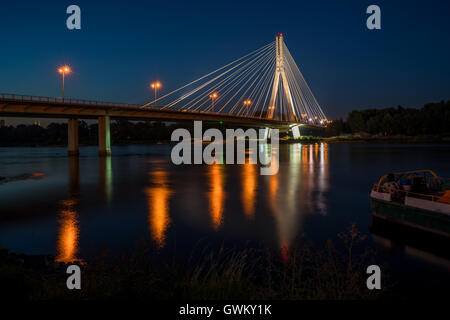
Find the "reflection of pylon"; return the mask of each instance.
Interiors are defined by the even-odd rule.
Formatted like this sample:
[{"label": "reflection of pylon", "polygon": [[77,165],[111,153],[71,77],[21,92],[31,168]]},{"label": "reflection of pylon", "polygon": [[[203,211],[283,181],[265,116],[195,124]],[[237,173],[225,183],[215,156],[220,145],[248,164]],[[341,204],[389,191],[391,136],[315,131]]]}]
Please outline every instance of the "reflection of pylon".
[{"label": "reflection of pylon", "polygon": [[271,94],[270,105],[268,114],[268,118],[272,119],[274,114],[275,107],[275,103],[278,91],[280,78],[281,76],[282,83],[288,106],[289,120],[295,121],[297,117],[294,109],[292,97],[287,79],[285,72],[284,44],[283,36],[281,33],[276,36],[276,65],[273,85]]}]

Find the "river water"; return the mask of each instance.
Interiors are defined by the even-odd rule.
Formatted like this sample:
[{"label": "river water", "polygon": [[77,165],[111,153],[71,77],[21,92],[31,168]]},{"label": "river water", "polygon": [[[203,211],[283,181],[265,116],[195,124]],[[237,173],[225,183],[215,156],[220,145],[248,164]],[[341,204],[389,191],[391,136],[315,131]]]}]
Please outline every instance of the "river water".
[{"label": "river water", "polygon": [[413,239],[413,246],[399,234],[395,239],[377,234],[371,227],[371,212],[368,194],[373,184],[386,172],[429,168],[437,171],[440,176],[450,177],[450,149],[449,145],[393,144],[315,144],[282,144],[279,148],[279,174],[270,176],[261,176],[257,165],[172,165],[170,159],[171,145],[129,146],[113,146],[111,158],[98,158],[96,147],[81,147],[79,159],[66,157],[66,148],[0,148],[0,176],[7,177],[9,181],[0,183],[0,247],[7,248],[14,252],[30,254],[54,254],[57,261],[87,260],[101,250],[118,251],[134,247],[139,238],[151,241],[163,255],[167,252],[188,253],[202,243],[213,247],[224,246],[247,246],[252,243],[282,250],[289,249],[302,234],[319,245],[328,239],[336,239],[338,233],[344,231],[354,222],[360,231],[368,235],[367,246],[375,249],[380,263],[387,266],[400,291],[407,296],[438,296],[450,287],[450,258],[444,252],[421,248],[419,239]]}]

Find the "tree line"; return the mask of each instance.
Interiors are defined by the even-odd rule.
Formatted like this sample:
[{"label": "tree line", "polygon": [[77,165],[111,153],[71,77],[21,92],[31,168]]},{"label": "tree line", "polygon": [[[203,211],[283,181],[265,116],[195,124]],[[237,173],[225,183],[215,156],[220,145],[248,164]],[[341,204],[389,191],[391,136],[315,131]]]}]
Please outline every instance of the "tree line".
[{"label": "tree line", "polygon": [[[0,127],[0,146],[33,145],[66,145],[68,132],[67,126],[67,122],[52,122],[46,128],[35,124],[31,125],[26,125],[22,124],[15,126],[6,126]],[[125,120],[119,120],[117,121],[112,121],[110,126],[112,143],[143,142],[155,142],[159,141],[170,140],[171,134],[174,128],[169,124],[160,121],[144,122],[133,122]],[[98,141],[98,124],[94,123],[90,124],[85,121],[79,121],[78,131],[80,144],[90,144],[95,145]]]},{"label": "tree line", "polygon": [[429,103],[425,105],[420,109],[412,108],[406,108],[399,106],[396,108],[354,110],[349,113],[346,120],[340,119],[333,121],[328,125],[326,130],[328,134],[334,136],[344,134],[366,133],[374,135],[406,135],[410,136],[427,135],[446,135],[450,134],[450,100],[436,103]]}]

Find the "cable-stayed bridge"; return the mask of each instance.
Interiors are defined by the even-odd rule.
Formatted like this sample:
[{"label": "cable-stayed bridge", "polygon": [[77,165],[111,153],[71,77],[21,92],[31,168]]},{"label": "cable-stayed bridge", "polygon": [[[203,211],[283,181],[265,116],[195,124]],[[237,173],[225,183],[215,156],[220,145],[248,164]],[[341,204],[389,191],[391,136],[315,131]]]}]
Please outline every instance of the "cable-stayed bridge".
[{"label": "cable-stayed bridge", "polygon": [[78,154],[78,119],[99,118],[99,154],[104,155],[110,154],[110,144],[109,123],[110,119],[190,121],[194,120],[219,121],[245,125],[274,128],[279,127],[289,127],[295,138],[300,136],[299,126],[325,126],[328,121],[283,40],[283,35],[279,34],[274,41],[201,77],[143,105],[136,105],[69,99],[6,94],[0,94],[0,117],[32,117],[69,118],[68,132],[69,154]]},{"label": "cable-stayed bridge", "polygon": [[205,112],[215,112],[224,114],[273,119],[294,122],[302,122],[314,124],[324,124],[327,120],[321,108],[310,89],[284,42],[282,34],[278,34],[276,40],[212,72],[146,104],[145,107],[158,106],[163,110],[171,110]]}]

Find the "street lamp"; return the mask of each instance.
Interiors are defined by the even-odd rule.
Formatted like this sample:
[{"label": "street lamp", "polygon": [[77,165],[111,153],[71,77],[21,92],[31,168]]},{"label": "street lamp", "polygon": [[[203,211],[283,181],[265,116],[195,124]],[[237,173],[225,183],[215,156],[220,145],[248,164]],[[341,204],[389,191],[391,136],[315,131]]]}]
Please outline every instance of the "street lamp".
[{"label": "street lamp", "polygon": [[247,109],[248,112],[248,108],[252,102],[250,99],[248,99],[243,102],[244,105]]},{"label": "street lamp", "polygon": [[211,98],[212,102],[212,110],[214,110],[214,102],[215,100],[218,96],[219,95],[215,92],[213,93],[209,96]]},{"label": "street lamp", "polygon": [[162,86],[160,82],[159,81],[151,83],[151,85],[150,85],[153,90],[154,88],[155,94],[155,98],[154,103],[156,103],[157,97],[157,90]]},{"label": "street lamp", "polygon": [[65,80],[65,76],[66,74],[70,74],[71,70],[69,66],[66,65],[61,67],[58,70],[59,73],[62,74],[62,99],[64,102],[64,96]]}]

